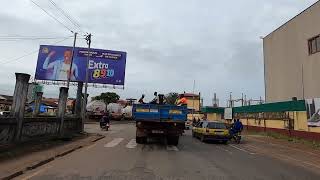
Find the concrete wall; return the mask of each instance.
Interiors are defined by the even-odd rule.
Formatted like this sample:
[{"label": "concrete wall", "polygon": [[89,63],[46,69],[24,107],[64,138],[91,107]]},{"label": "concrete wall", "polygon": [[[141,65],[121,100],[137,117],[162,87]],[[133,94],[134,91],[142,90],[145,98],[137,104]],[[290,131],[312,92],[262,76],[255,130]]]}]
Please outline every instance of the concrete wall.
[{"label": "concrete wall", "polygon": [[[271,119],[257,118],[259,117],[253,118],[248,118],[240,117],[241,122],[242,122],[246,129],[251,130],[259,131],[274,132],[284,134],[290,136],[307,139],[320,141],[320,127],[308,127],[307,122],[307,115],[306,111],[296,111],[292,112],[285,112],[286,116],[286,118],[277,118]],[[293,124],[293,128],[291,130],[289,127],[289,122],[290,120]]]},{"label": "concrete wall", "polygon": [[297,97],[299,99],[320,97],[320,52],[310,55],[308,49],[308,39],[309,39],[320,34],[320,25],[319,21],[320,17],[320,2],[317,3],[272,33],[265,37],[263,42],[264,48],[265,75],[266,87],[266,98],[267,102],[285,101],[289,100],[293,97]]},{"label": "concrete wall", "polygon": [[[50,117],[42,118],[25,118],[23,123],[21,137],[21,141],[26,141],[35,140],[38,138],[54,137],[59,135],[59,131],[60,119],[55,117]],[[13,142],[17,124],[15,118],[0,118],[0,145],[9,144]],[[75,118],[65,118],[64,124],[64,128],[65,132],[71,133],[78,132],[80,128],[80,120]]]}]

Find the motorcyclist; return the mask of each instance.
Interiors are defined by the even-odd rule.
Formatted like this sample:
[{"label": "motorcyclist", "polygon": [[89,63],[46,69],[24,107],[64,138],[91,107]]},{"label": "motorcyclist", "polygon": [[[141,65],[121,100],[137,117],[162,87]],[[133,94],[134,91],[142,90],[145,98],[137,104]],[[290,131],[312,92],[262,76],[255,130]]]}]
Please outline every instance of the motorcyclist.
[{"label": "motorcyclist", "polygon": [[230,135],[233,137],[235,134],[240,133],[241,133],[242,129],[243,131],[243,126],[242,122],[238,119],[235,119],[234,122],[231,127],[230,131]]},{"label": "motorcyclist", "polygon": [[100,122],[100,127],[103,128],[101,127],[105,126],[110,123],[110,118],[108,110],[101,119]]}]

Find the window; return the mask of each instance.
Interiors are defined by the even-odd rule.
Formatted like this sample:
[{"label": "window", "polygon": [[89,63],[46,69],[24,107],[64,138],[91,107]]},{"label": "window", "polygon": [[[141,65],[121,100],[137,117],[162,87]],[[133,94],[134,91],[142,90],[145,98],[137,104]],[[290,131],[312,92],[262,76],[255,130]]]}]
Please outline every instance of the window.
[{"label": "window", "polygon": [[224,123],[218,123],[212,122],[208,124],[208,128],[211,129],[226,129],[226,127]]},{"label": "window", "polygon": [[320,52],[320,35],[319,35],[315,37],[314,37],[310,39],[309,38],[308,44],[309,52],[310,56],[312,54],[316,54],[314,53]]}]

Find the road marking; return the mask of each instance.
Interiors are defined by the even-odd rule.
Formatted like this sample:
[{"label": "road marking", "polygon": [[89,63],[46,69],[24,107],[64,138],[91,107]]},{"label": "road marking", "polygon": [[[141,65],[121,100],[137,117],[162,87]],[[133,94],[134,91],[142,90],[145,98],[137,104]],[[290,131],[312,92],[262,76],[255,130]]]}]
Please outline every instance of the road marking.
[{"label": "road marking", "polygon": [[166,149],[169,151],[179,151],[179,149],[175,146],[171,145],[167,145]]},{"label": "road marking", "polygon": [[137,146],[136,139],[131,139],[133,140],[130,140],[128,144],[125,146],[130,149],[137,147],[135,146]]},{"label": "road marking", "polygon": [[227,152],[230,154],[232,154],[232,152],[226,149],[219,146],[215,146],[219,149]]},{"label": "road marking", "polygon": [[87,149],[84,150],[88,150],[94,147],[95,145],[96,147],[96,143],[93,144],[85,148]]},{"label": "road marking", "polygon": [[124,138],[116,138],[114,139],[108,143],[103,146],[105,147],[114,147],[120,143],[120,142],[124,140]]},{"label": "road marking", "polygon": [[252,152],[251,152],[236,146],[229,144],[229,146],[230,146],[241,151],[248,153],[252,155],[257,154]]}]

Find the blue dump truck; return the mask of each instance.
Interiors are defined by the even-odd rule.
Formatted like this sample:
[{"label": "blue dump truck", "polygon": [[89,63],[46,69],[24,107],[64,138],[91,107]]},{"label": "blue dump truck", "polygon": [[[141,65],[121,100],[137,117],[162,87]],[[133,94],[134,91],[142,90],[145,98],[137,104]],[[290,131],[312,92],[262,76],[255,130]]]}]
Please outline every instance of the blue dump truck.
[{"label": "blue dump truck", "polygon": [[187,106],[164,105],[156,104],[134,104],[132,109],[133,117],[136,122],[136,143],[143,144],[147,142],[148,137],[163,137],[167,139],[167,144],[172,145],[178,145],[180,136],[183,132],[185,128],[185,123],[187,119],[187,115],[188,111]]}]

